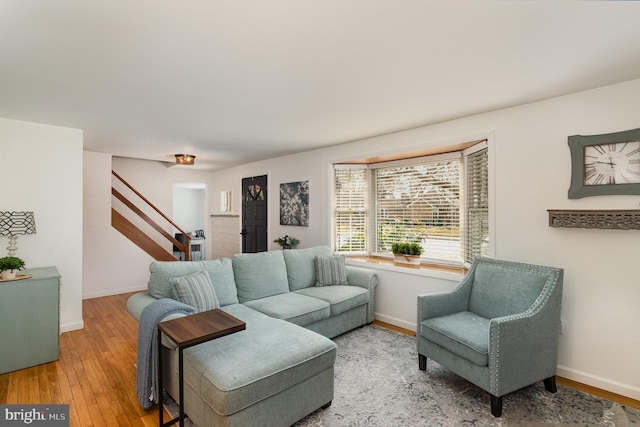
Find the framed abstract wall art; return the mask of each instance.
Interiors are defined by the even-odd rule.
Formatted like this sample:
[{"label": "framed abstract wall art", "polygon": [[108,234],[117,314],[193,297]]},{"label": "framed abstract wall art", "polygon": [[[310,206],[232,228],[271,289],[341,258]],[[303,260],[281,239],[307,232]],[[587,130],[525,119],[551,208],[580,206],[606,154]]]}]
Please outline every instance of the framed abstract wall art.
[{"label": "framed abstract wall art", "polygon": [[280,225],[303,226],[309,226],[309,181],[294,182],[280,184]]}]

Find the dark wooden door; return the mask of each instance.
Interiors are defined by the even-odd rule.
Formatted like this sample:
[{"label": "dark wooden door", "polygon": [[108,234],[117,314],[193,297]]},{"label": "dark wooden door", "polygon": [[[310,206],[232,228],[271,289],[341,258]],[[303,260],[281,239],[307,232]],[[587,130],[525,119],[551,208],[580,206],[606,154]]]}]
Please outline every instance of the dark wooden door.
[{"label": "dark wooden door", "polygon": [[267,175],[252,177],[242,179],[243,198],[242,209],[242,253],[252,253],[266,251],[268,246],[267,241]]}]

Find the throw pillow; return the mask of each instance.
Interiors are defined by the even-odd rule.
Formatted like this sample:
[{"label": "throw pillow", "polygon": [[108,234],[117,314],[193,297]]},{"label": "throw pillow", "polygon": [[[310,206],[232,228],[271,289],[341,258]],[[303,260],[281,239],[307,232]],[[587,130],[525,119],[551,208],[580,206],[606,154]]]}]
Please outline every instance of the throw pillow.
[{"label": "throw pillow", "polygon": [[315,256],[316,268],[316,286],[347,285],[347,277],[345,259],[344,255],[339,255],[335,256]]},{"label": "throw pillow", "polygon": [[220,307],[219,302],[217,298],[209,275],[207,271],[203,270],[184,276],[170,279],[171,291],[174,299],[194,307],[196,312],[200,312],[214,309]]}]

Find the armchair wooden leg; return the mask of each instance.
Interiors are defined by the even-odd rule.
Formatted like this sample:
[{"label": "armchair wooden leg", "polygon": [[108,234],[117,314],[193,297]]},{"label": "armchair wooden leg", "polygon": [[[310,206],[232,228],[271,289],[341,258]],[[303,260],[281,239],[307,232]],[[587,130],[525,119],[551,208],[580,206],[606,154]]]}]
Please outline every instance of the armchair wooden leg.
[{"label": "armchair wooden leg", "polygon": [[557,377],[553,376],[545,379],[544,380],[545,389],[549,392],[552,393],[557,393],[556,378]]},{"label": "armchair wooden leg", "polygon": [[419,358],[419,369],[423,371],[427,370],[426,369],[427,363],[427,357],[421,354],[418,354]]},{"label": "armchair wooden leg", "polygon": [[502,402],[503,398],[502,396],[498,397],[494,396],[495,395],[490,395],[491,405],[491,412],[494,417],[501,417],[502,413]]}]

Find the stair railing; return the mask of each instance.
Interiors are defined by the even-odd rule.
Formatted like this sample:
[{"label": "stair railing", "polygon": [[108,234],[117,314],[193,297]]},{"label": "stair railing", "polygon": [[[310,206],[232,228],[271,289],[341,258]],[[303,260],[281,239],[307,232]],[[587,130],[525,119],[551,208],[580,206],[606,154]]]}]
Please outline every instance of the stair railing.
[{"label": "stair railing", "polygon": [[[111,190],[113,196],[125,205],[132,213],[136,215],[149,225],[181,252],[183,252],[185,261],[190,260],[190,243],[191,237],[177,225],[173,221],[146,198],[130,184],[114,171],[112,170],[113,175],[145,203],[165,220],[181,233],[185,238],[185,242],[181,242],[168,232],[113,186]],[[175,261],[176,259],[173,254],[167,251],[146,233],[127,219],[112,207],[112,226],[117,229],[130,240],[137,245],[155,259],[163,261]]]}]

